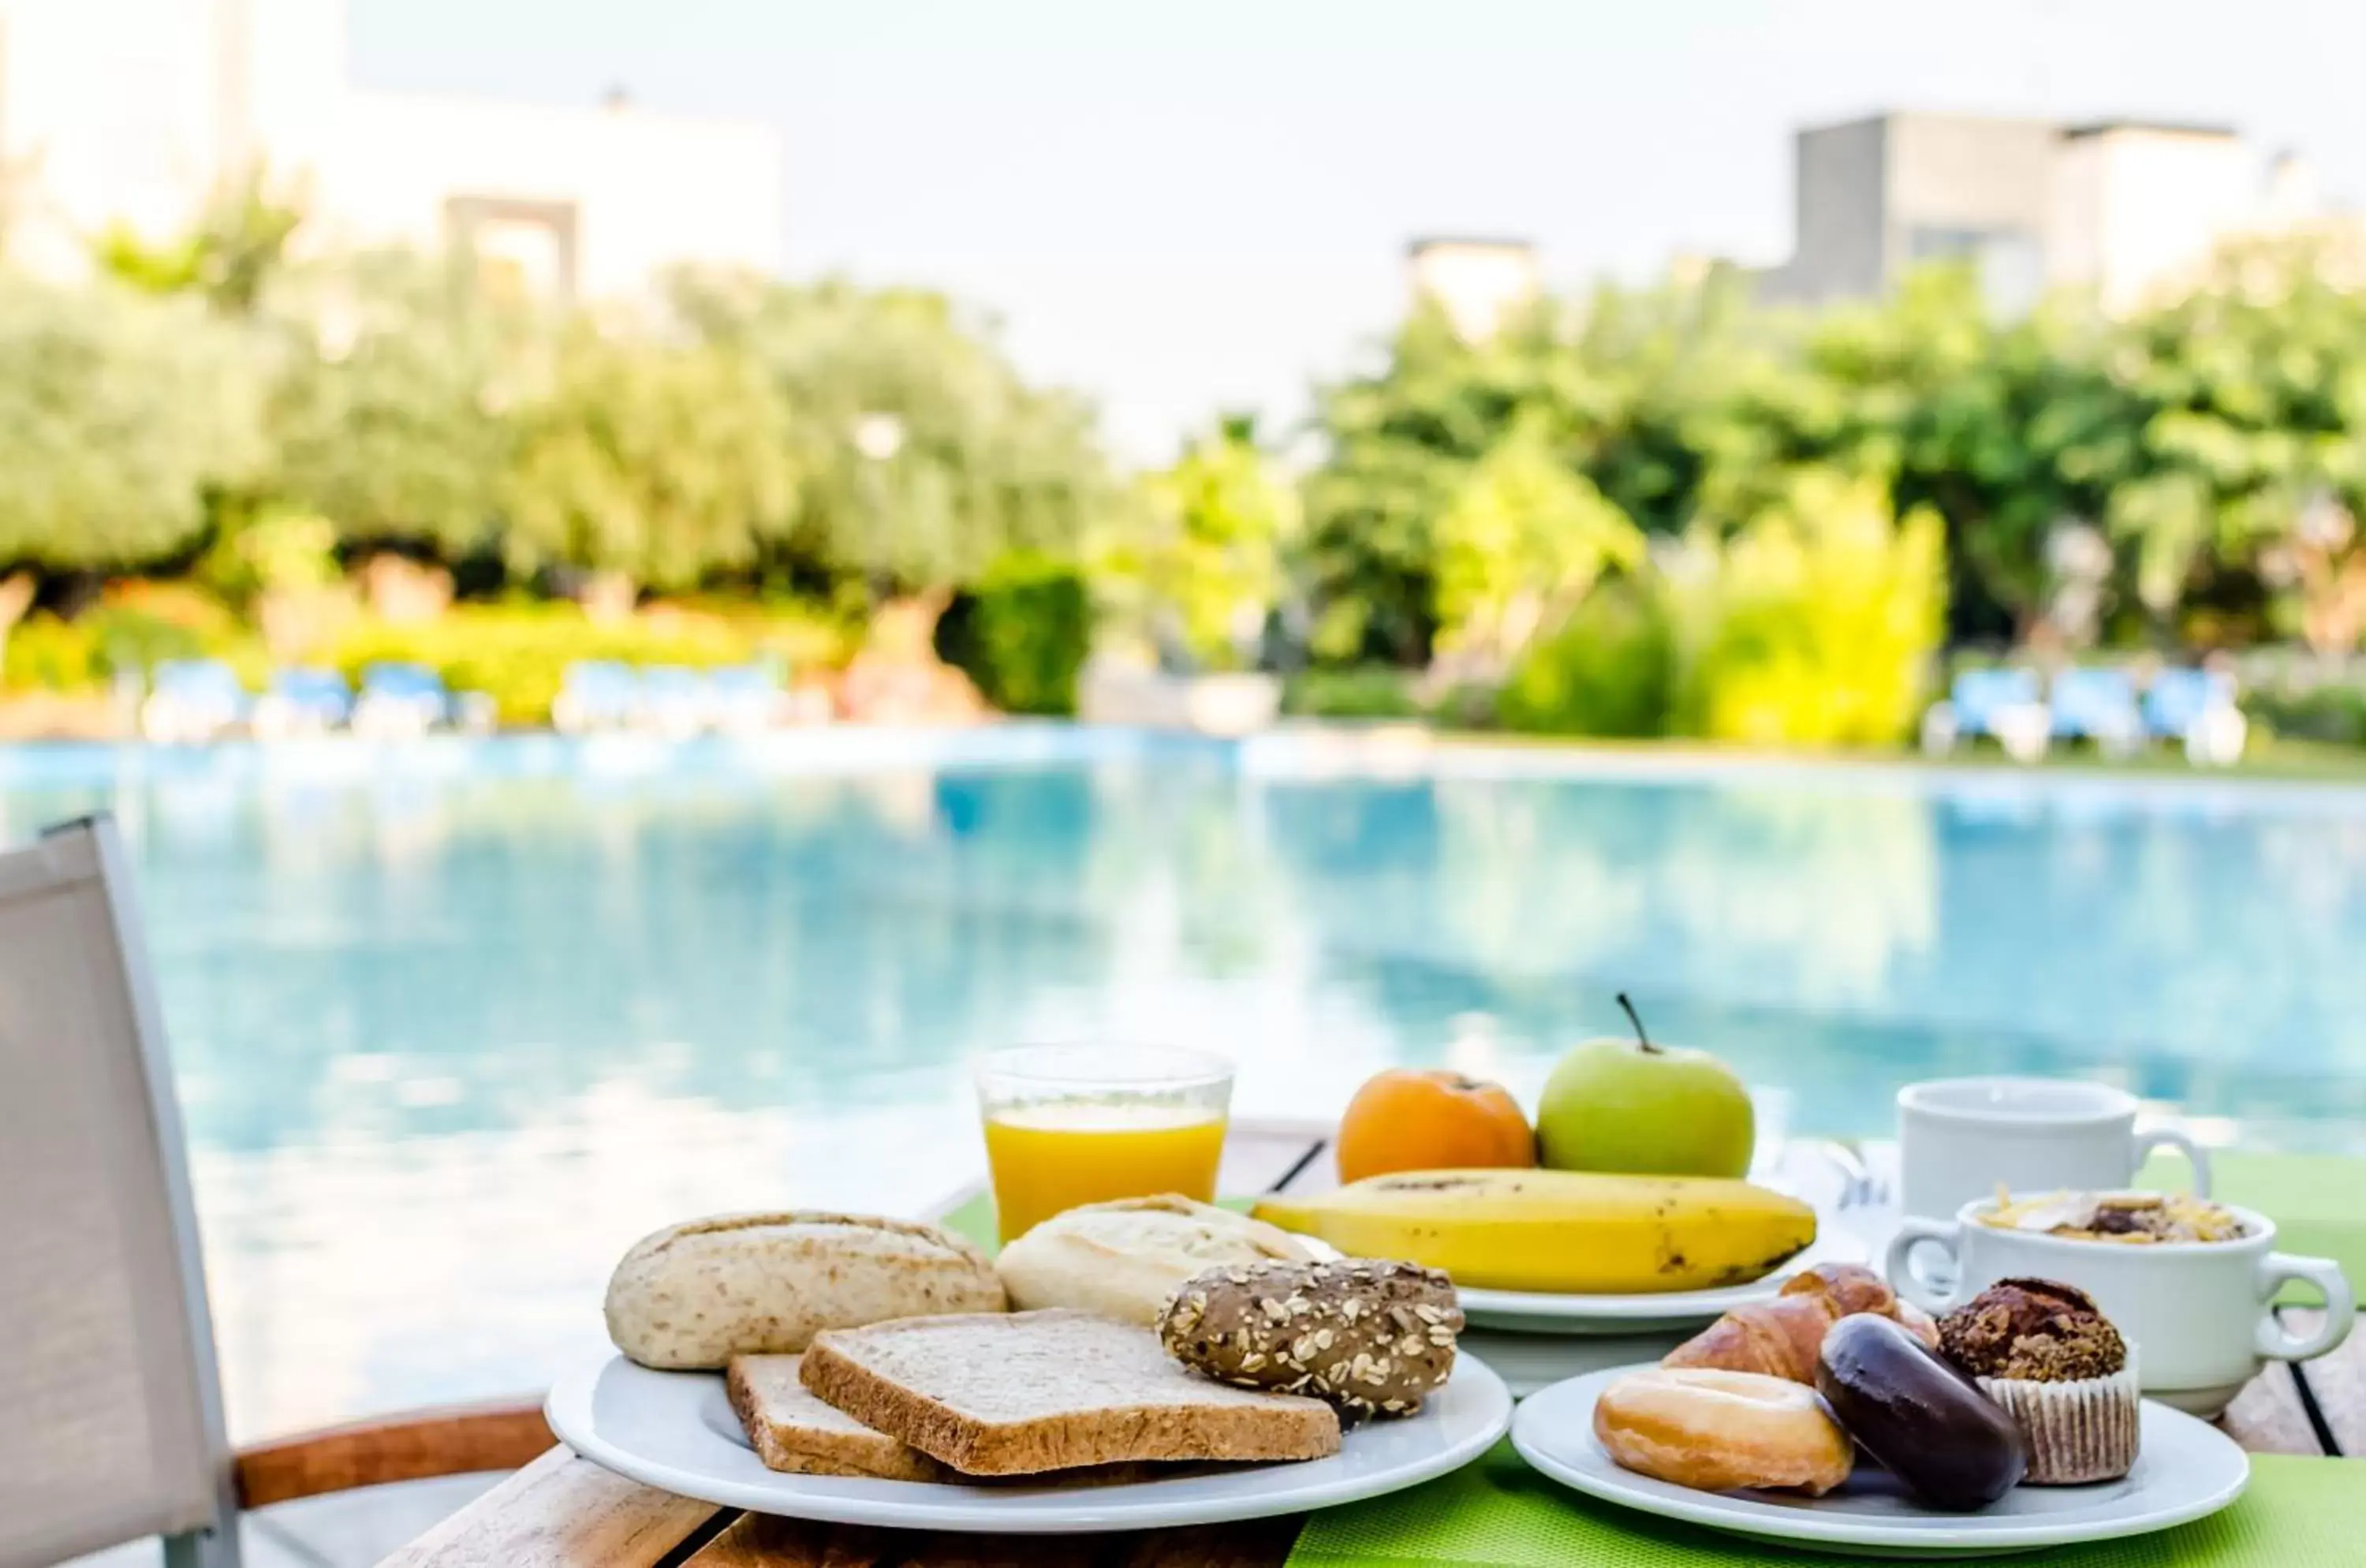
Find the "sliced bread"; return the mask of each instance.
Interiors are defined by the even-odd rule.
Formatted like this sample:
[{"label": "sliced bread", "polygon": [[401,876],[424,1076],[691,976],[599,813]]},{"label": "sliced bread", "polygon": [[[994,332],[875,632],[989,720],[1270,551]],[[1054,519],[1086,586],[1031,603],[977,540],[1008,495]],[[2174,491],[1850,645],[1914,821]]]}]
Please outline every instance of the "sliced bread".
[{"label": "sliced bread", "polygon": [[802,1359],[804,1387],[852,1418],[968,1475],[1016,1475],[1132,1461],[1275,1461],[1323,1458],[1338,1451],[1341,1429],[1332,1407],[1313,1399],[1237,1389],[1194,1375],[1169,1357],[1146,1329],[1076,1311],[1053,1309],[1016,1314],[922,1317],[818,1334]]},{"label": "sliced bread", "polygon": [[798,1355],[736,1356],[729,1363],[727,1383],[730,1403],[759,1457],[769,1469],[783,1472],[938,1482],[949,1478],[945,1468],[900,1441],[867,1427],[816,1397],[801,1385]]}]

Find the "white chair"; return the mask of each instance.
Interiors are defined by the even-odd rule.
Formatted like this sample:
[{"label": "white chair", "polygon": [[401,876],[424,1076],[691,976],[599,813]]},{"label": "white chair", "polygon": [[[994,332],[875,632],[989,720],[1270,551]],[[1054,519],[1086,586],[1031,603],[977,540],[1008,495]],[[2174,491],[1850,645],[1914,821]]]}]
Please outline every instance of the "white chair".
[{"label": "white chair", "polygon": [[226,1438],[205,1286],[161,1017],[131,901],[126,862],[111,824],[102,818],[62,825],[31,846],[0,855],[0,1568],[35,1568],[142,1537],[163,1536],[166,1568],[238,1568],[237,1509],[376,1483],[517,1467],[551,1444],[533,1404],[429,1412],[232,1451]]}]

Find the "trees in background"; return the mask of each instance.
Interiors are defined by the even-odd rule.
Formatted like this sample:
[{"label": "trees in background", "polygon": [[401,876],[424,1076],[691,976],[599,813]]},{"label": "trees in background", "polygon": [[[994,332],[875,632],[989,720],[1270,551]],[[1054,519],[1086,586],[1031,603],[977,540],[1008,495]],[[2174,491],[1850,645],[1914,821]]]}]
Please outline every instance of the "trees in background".
[{"label": "trees in background", "polygon": [[1234,414],[1219,419],[1212,430],[1189,443],[1172,466],[1144,475],[1136,508],[1110,531],[1094,562],[1108,596],[1170,662],[1217,672],[1253,667],[1259,660],[1268,621],[1285,598],[1284,553],[1297,539],[1300,512],[1296,489],[1273,457],[1260,446],[1253,417]]},{"label": "trees in background", "polygon": [[1888,496],[1879,480],[1808,468],[1795,476],[1786,493],[1723,541],[1697,530],[1664,570],[1673,626],[1671,733],[1746,743],[1858,747],[1891,744],[1910,735],[1922,709],[1929,655],[1941,641],[1946,598],[1944,539],[1939,516],[1925,509],[1893,521]]},{"label": "trees in background", "polygon": [[262,459],[258,376],[234,339],[187,301],[150,299],[110,285],[68,289],[0,277],[0,562],[70,570],[133,568],[180,550],[204,527],[208,491],[243,479]]},{"label": "trees in background", "polygon": [[152,299],[107,282],[69,290],[0,274],[0,637],[31,605],[37,573],[85,574],[133,569],[187,548],[206,526],[208,496],[243,480],[263,459],[257,375],[235,339],[192,301]]},{"label": "trees in background", "polygon": [[1022,378],[985,324],[935,293],[688,272],[635,313],[513,298],[464,258],[381,253],[290,260],[300,205],[259,179],[220,197],[181,241],[103,237],[97,282],[62,289],[0,274],[0,624],[23,615],[38,584],[100,571],[189,570],[249,619],[344,592],[344,573],[400,557],[467,595],[569,593],[621,611],[643,592],[727,592],[801,598],[851,622],[896,603],[919,626],[958,603],[944,640],[1010,706],[1059,706],[1096,617],[1157,642],[1169,664],[1217,670],[1271,660],[1277,643],[1334,672],[1380,666],[1500,693],[1499,716],[1523,726],[1854,742],[1895,734],[1932,648],[1944,639],[2205,649],[2282,637],[2344,652],[2366,636],[2366,300],[2358,259],[2317,241],[2238,247],[2183,297],[2119,321],[2058,300],[2018,320],[1992,316],[1967,272],[1932,269],[1886,300],[1809,314],[1759,308],[1738,276],[1541,300],[1484,342],[1464,341],[1435,309],[1415,309],[1371,366],[1317,390],[1315,460],[1293,473],[1244,420],[1221,420],[1164,468],[1121,479],[1080,401]]},{"label": "trees in background", "polygon": [[688,274],[675,281],[672,305],[684,323],[715,351],[739,356],[769,377],[794,418],[788,442],[799,477],[783,564],[872,601],[974,585],[1008,553],[1074,559],[1088,524],[1113,501],[1114,487],[1087,407],[1065,394],[1028,385],[994,341],[940,295],[914,289],[865,290],[841,281],[798,287],[750,276]]},{"label": "trees in background", "polygon": [[1516,422],[1471,468],[1437,523],[1435,616],[1440,654],[1456,661],[1460,678],[1496,682],[1537,636],[1555,631],[1607,570],[1639,569],[1644,558],[1644,536],[1585,475],[1560,458],[1533,419]]},{"label": "trees in background", "polygon": [[502,485],[502,551],[513,570],[525,574],[558,566],[611,580],[610,607],[629,608],[634,590],[690,590],[721,573],[747,573],[786,531],[794,513],[799,476],[793,458],[793,417],[760,365],[707,344],[662,342],[631,327],[601,329],[581,319],[564,328],[543,377],[509,412],[515,446]]},{"label": "trees in background", "polygon": [[276,498],[328,518],[349,547],[407,547],[454,560],[492,545],[500,525],[505,476],[514,459],[514,406],[522,397],[535,323],[524,307],[468,285],[452,259],[380,249],[299,272],[274,292],[260,349],[275,362],[268,428],[276,461],[266,487]]},{"label": "trees in background", "polygon": [[[1297,566],[1314,609],[1314,657],[1335,664],[1426,662],[1462,571],[1446,530],[1476,466],[1516,432],[1651,537],[1730,537],[1775,505],[1796,505],[1802,474],[1874,485],[1895,515],[1928,511],[1944,532],[1951,636],[2077,646],[2086,638],[2205,648],[2300,634],[2322,647],[2354,647],[2366,626],[2366,547],[2355,524],[2366,490],[2366,299],[2357,261],[2305,238],[2235,247],[2184,296],[2117,321],[2060,299],[2018,320],[1990,314],[1970,273],[1942,267],[1917,276],[1892,299],[1809,315],[1757,308],[1731,277],[1637,290],[1606,286],[1580,301],[1548,301],[1485,343],[1462,342],[1435,312],[1416,311],[1376,370],[1324,390],[1318,414],[1330,450],[1308,482],[1309,543]],[[2090,625],[2064,613],[2067,565],[2091,538],[2101,554]]]}]

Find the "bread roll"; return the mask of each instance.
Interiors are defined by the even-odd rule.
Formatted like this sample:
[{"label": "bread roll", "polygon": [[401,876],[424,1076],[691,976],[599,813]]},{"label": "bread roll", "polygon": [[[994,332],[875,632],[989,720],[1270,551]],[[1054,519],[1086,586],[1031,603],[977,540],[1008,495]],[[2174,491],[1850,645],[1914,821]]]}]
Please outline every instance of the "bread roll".
[{"label": "bread roll", "polygon": [[618,1264],[606,1291],[605,1314],[611,1338],[624,1355],[659,1370],[717,1370],[736,1355],[798,1353],[825,1328],[859,1326],[902,1316],[1004,1311],[1005,1294],[988,1259],[967,1241],[936,1226],[886,1218],[807,1212],[722,1215],[668,1227],[637,1243]]},{"label": "bread roll", "polygon": [[1080,1206],[1043,1222],[1005,1247],[995,1264],[1014,1311],[1067,1308],[1149,1327],[1169,1297],[1185,1281],[1212,1268],[1273,1261],[1308,1262],[1311,1256],[1296,1238],[1266,1223],[1174,1194]]}]

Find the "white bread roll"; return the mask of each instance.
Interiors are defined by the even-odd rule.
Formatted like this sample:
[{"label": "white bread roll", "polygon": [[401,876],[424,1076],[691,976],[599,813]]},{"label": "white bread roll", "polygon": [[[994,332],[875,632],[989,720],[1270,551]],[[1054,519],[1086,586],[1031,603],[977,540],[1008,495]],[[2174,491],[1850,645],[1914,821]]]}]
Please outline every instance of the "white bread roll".
[{"label": "white bread roll", "polygon": [[859,1326],[903,1316],[1004,1311],[1004,1292],[986,1257],[968,1242],[939,1227],[887,1218],[809,1211],[717,1216],[668,1227],[637,1242],[620,1261],[609,1283],[604,1307],[611,1339],[632,1360],[660,1370],[721,1370],[734,1355],[799,1353],[824,1329]]},{"label": "white bread roll", "polygon": [[1005,1247],[995,1265],[1015,1312],[1062,1306],[1145,1326],[1154,1325],[1162,1307],[1181,1284],[1209,1269],[1271,1261],[1303,1263],[1314,1260],[1299,1239],[1268,1224],[1179,1196],[1166,1195],[1080,1206],[1043,1222]]}]

